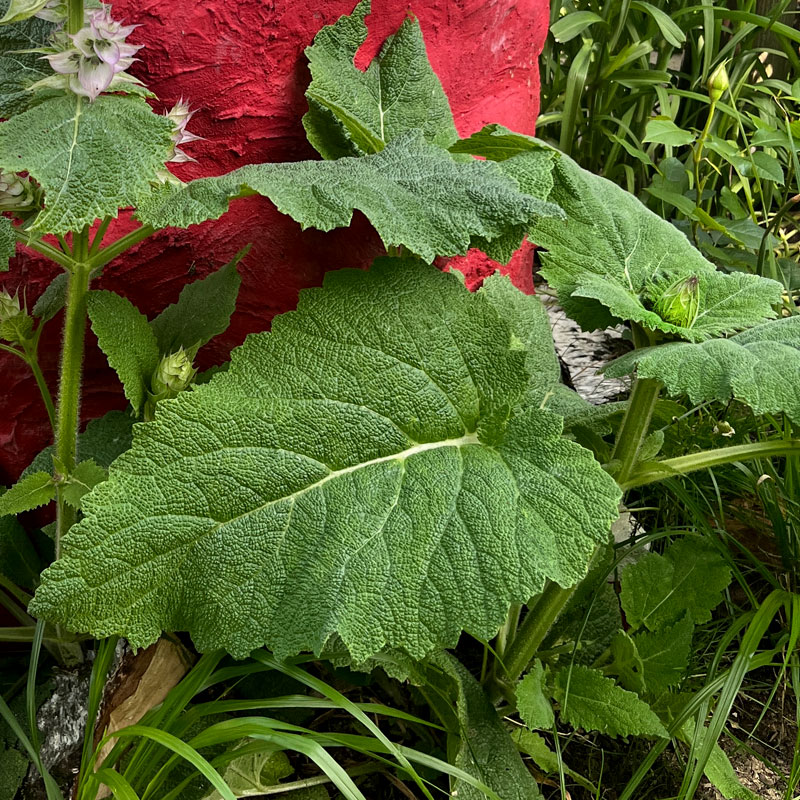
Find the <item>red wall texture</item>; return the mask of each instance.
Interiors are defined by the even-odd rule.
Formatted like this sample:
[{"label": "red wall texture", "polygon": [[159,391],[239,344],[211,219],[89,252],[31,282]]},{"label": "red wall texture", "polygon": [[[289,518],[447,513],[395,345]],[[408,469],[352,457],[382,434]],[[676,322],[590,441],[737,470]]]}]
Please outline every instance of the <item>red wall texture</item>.
[{"label": "red wall texture", "polygon": [[[352,10],[356,0],[199,0],[175,3],[164,0],[118,0],[112,4],[114,17],[142,25],[128,40],[146,45],[133,72],[158,95],[157,110],[169,108],[182,96],[198,110],[189,128],[207,140],[185,146],[198,163],[176,166],[175,173],[183,179],[220,174],[249,163],[314,158],[300,121],[306,109],[304,92],[310,78],[303,52],[320,28]],[[327,233],[303,231],[261,197],[237,201],[225,217],[184,231],[164,231],[106,267],[98,286],[123,293],[150,317],[176,299],[184,282],[201,277],[226,262],[248,242],[254,246],[240,267],[243,283],[238,308],[228,332],[201,352],[200,367],[220,362],[250,332],[266,329],[275,314],[294,308],[300,288],[319,285],[327,269],[367,265],[381,250],[381,243],[364,218],[356,219],[352,229]],[[410,10],[420,20],[431,61],[446,90],[462,137],[493,121],[530,134],[538,111],[539,86],[537,61],[547,30],[549,3],[545,0],[375,0],[367,22],[370,34],[356,61],[363,68]],[[22,365],[6,355],[0,359],[0,482],[9,484],[49,439],[46,417],[33,381]],[[90,333],[83,415],[85,420],[125,405],[118,380],[106,367]],[[21,252],[1,280],[12,292],[20,286],[30,305],[57,272],[28,252]],[[57,317],[42,341],[48,380],[54,385],[61,321]],[[493,268],[480,253],[457,262],[473,284]],[[509,265],[516,283],[530,289],[530,250],[524,250]],[[132,226],[124,216],[113,227],[110,235],[118,235]]]}]

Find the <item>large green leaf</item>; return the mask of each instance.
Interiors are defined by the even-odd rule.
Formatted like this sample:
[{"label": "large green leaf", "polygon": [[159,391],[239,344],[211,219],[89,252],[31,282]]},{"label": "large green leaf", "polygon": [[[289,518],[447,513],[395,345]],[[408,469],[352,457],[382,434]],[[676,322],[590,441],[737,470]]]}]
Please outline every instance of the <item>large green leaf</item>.
[{"label": "large green leaf", "polygon": [[160,356],[155,333],[151,329],[145,316],[127,299],[113,292],[101,290],[94,290],[89,293],[87,305],[93,330],[98,339],[98,343],[122,382],[125,394],[137,415],[146,398],[151,377],[159,365]]},{"label": "large green leaf", "polygon": [[538,409],[514,411],[528,384],[525,352],[484,295],[471,295],[456,278],[410,260],[397,270],[397,259],[384,259],[367,272],[345,270],[327,274],[324,289],[304,291],[297,311],[277,318],[271,333],[252,336],[234,354],[229,371],[175,400],[159,404],[155,423],[136,426],[133,447],[112,465],[109,479],[84,499],[85,519],[65,537],[63,557],[49,570],[35,601],[35,613],[74,629],[125,634],[136,647],[151,642],[164,630],[189,630],[201,650],[223,646],[240,657],[264,643],[282,656],[308,649],[318,651],[337,633],[359,663],[388,645],[420,658],[436,647],[454,645],[462,628],[486,639],[496,632],[511,602],[522,602],[540,590],[547,577],[567,587],[579,581],[597,543],[603,541],[616,514],[620,490],[586,450],[561,438],[561,419]]},{"label": "large green leaf", "polygon": [[597,731],[613,736],[644,736],[667,737],[668,733],[652,709],[634,693],[624,690],[596,669],[576,665],[561,669],[556,675],[554,695],[561,706],[561,717],[575,727],[590,731]]},{"label": "large green leaf", "polygon": [[312,76],[306,95],[310,109],[303,119],[309,141],[326,159],[349,155],[361,155],[380,152],[388,141],[410,130],[419,129],[431,143],[445,148],[458,138],[449,103],[438,78],[429,64],[419,22],[410,17],[405,20],[396,34],[388,39],[378,57],[363,72],[354,65],[354,57],[368,35],[364,19],[370,10],[370,0],[362,0],[349,16],[343,16],[333,25],[322,28],[306,51]]},{"label": "large green leaf", "polygon": [[620,377],[635,371],[640,377],[661,380],[671,395],[687,395],[693,404],[698,404],[710,400],[726,402],[733,398],[747,404],[758,414],[786,412],[795,422],[800,422],[800,396],[797,391],[800,380],[800,317],[795,316],[766,323],[728,338],[698,343],[672,343],[634,351],[613,362],[604,370],[607,377]]},{"label": "large green leaf", "polygon": [[[43,61],[38,52],[24,52],[41,48],[47,41],[55,28],[53,23],[40,19],[32,18],[11,24],[0,25],[0,119],[7,119],[23,111],[33,104],[40,101],[42,97],[41,93],[28,91],[28,87],[52,73],[47,61]],[[4,13],[8,6],[7,0],[0,0],[0,13]]]},{"label": "large green leaf", "polygon": [[628,622],[634,629],[643,626],[652,631],[659,631],[678,622],[687,614],[695,624],[709,621],[712,611],[722,600],[722,590],[726,588],[731,578],[731,569],[714,546],[697,537],[685,537],[672,544],[662,555],[652,552],[625,568],[621,577],[621,602]]},{"label": "large green leaf", "polygon": [[45,207],[35,218],[31,226],[35,231],[61,234],[80,229],[98,218],[116,215],[119,208],[136,205],[140,198],[151,191],[151,181],[156,181],[170,152],[172,123],[163,116],[154,113],[142,98],[119,95],[103,95],[91,103],[76,95],[61,95],[47,100],[0,124],[0,169],[18,172],[26,171],[40,183],[45,193]]},{"label": "large green leaf", "polygon": [[[553,173],[556,185],[549,199],[563,207],[568,217],[564,223],[538,219],[531,230],[531,238],[549,252],[542,255],[542,274],[557,291],[567,314],[588,330],[605,327],[620,320],[635,321],[651,329],[698,341],[748,328],[774,316],[773,306],[780,300],[781,288],[777,282],[747,274],[726,275],[717,271],[675,227],[649,210],[632,195],[605,179],[585,171],[565,155],[555,162]],[[696,320],[688,327],[673,324],[662,319],[652,308],[654,285],[696,275],[700,280],[700,309]]]},{"label": "large green leaf", "polygon": [[[457,692],[456,711],[461,742],[455,760],[455,765],[471,774],[495,792],[503,800],[536,800],[541,794],[533,777],[524,764],[517,748],[481,685],[459,661],[447,653],[437,655],[435,660],[456,684]],[[453,785],[453,795],[464,800],[485,800],[486,794],[462,780]]]},{"label": "large green leaf", "polygon": [[518,184],[495,165],[483,162],[455,163],[445,150],[427,143],[419,131],[412,132],[397,137],[379,153],[359,158],[247,166],[221,177],[201,179],[182,186],[166,183],[140,202],[136,217],[156,227],[185,227],[223,215],[231,198],[254,192],[269,197],[280,210],[305,226],[328,230],[349,225],[355,208],[363,212],[370,220],[386,245],[403,245],[430,262],[436,256],[466,253],[474,236],[491,241],[527,223],[539,214],[561,215],[558,207],[520,192]]},{"label": "large green leaf", "polygon": [[16,237],[13,225],[10,219],[0,216],[0,271],[7,271],[9,259],[15,255],[16,249]]}]

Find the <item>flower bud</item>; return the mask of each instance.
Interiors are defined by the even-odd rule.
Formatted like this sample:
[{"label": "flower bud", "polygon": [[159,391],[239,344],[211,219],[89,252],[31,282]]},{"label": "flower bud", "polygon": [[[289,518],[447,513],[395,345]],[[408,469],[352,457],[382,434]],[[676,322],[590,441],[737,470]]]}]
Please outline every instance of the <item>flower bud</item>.
[{"label": "flower bud", "polygon": [[697,275],[678,280],[663,291],[655,303],[654,310],[663,320],[672,324],[683,327],[690,327],[698,316],[700,304],[700,285]]},{"label": "flower bud", "polygon": [[172,155],[168,161],[178,163],[194,162],[195,159],[185,153],[179,146],[190,142],[202,140],[202,138],[186,130],[187,126],[195,112],[191,110],[189,104],[181,97],[174,107],[165,115],[174,125],[172,136],[173,146]]},{"label": "flower bud", "polygon": [[29,340],[33,332],[33,320],[21,305],[18,294],[12,296],[5,290],[0,293],[0,339],[19,345]]},{"label": "flower bud", "polygon": [[152,394],[158,399],[173,398],[190,385],[196,373],[190,355],[181,347],[178,351],[163,357],[152,378],[151,384]]},{"label": "flower bud", "polygon": [[725,65],[725,61],[716,68],[708,80],[707,87],[711,101],[716,103],[729,88],[729,79]]},{"label": "flower bud", "polygon": [[30,181],[26,178],[22,178],[15,173],[4,172],[0,170],[0,210],[9,210],[26,207],[32,205],[34,198],[34,193]]}]

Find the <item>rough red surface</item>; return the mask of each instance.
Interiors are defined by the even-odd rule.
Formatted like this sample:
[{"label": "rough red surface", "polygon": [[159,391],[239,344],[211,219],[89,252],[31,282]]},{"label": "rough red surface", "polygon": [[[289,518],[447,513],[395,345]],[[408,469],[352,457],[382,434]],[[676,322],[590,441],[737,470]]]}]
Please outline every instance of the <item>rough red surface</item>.
[{"label": "rough red surface", "polygon": [[[134,71],[160,98],[159,111],[184,96],[198,110],[189,129],[207,138],[186,148],[199,162],[175,169],[182,179],[219,174],[252,162],[297,160],[316,157],[306,141],[300,119],[306,109],[304,94],[309,78],[303,51],[320,28],[352,10],[356,0],[323,0],[313,3],[290,0],[211,0],[186,3],[163,0],[118,0],[112,4],[114,17],[142,25],[129,39],[146,46]],[[250,332],[267,328],[274,314],[293,308],[301,288],[320,284],[326,269],[366,265],[382,248],[379,240],[363,217],[348,231],[304,232],[261,197],[238,201],[224,218],[185,231],[163,232],[109,265],[97,285],[123,293],[150,317],[176,299],[183,284],[218,267],[250,241],[254,246],[240,268],[243,284],[238,308],[228,333],[202,351],[201,368],[219,361]],[[547,28],[550,4],[545,0],[375,0],[367,23],[371,32],[356,61],[363,67],[410,10],[418,17],[426,39],[428,53],[450,99],[460,134],[468,135],[491,121],[531,134],[538,109],[538,58]],[[0,400],[0,483],[10,483],[49,439],[45,414],[32,379],[22,365],[5,356],[0,359],[3,390]],[[117,379],[104,365],[90,336],[83,413],[85,420],[125,405]],[[57,272],[32,254],[20,253],[2,280],[8,288],[24,287],[30,304]],[[52,322],[43,342],[48,379],[54,383],[61,318]],[[495,268],[480,253],[456,262],[473,286]],[[509,269],[520,288],[530,289],[531,249],[525,249],[513,259]],[[117,235],[132,225],[124,218],[115,224],[111,235]]]}]

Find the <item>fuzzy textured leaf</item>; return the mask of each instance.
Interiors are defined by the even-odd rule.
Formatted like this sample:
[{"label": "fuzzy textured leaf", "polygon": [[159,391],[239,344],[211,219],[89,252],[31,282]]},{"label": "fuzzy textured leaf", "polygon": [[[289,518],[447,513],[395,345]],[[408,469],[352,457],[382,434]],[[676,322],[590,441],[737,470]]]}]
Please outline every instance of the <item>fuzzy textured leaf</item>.
[{"label": "fuzzy textured leaf", "polygon": [[466,139],[460,140],[449,147],[450,153],[469,154],[486,158],[493,161],[504,161],[524,153],[535,151],[546,153],[549,158],[558,158],[560,154],[549,145],[533,137],[515,132],[501,125],[491,124],[486,126]]},{"label": "fuzzy textured leaf", "polygon": [[350,15],[341,17],[335,24],[321,29],[311,46],[306,49],[312,80],[306,92],[310,110],[303,119],[309,141],[325,159],[349,155],[362,155],[379,152],[388,141],[412,129],[420,129],[428,142],[445,148],[458,138],[449,103],[439,80],[429,64],[419,22],[407,17],[395,35],[387,40],[377,58],[363,72],[353,63],[357,52],[368,36],[364,19],[370,11],[370,0],[362,0]]},{"label": "fuzzy textured leaf", "polygon": [[539,406],[550,391],[560,383],[561,373],[546,308],[538,297],[524,294],[514,287],[509,278],[496,273],[485,280],[479,292],[485,296],[511,328],[512,333],[519,341],[519,345],[526,353],[526,368],[532,377],[523,403]]},{"label": "fuzzy textured leaf", "polygon": [[[222,777],[237,797],[248,797],[266,793],[282,779],[292,774],[293,769],[285,753],[272,747],[266,746],[262,751],[245,754],[227,764],[222,773]],[[222,800],[222,796],[215,789],[204,796],[203,800]],[[249,743],[245,739],[233,752],[240,747]]]},{"label": "fuzzy textured leaf", "polygon": [[116,216],[119,208],[137,205],[140,198],[151,193],[151,181],[155,181],[170,153],[172,124],[166,117],[154,113],[145,100],[131,96],[103,95],[92,102],[74,95],[61,95],[47,100],[0,124],[0,169],[17,172],[26,171],[40,183],[45,193],[45,207],[35,218],[30,227],[37,232],[66,234],[107,215]]},{"label": "fuzzy textured leaf", "polygon": [[[538,218],[530,232],[531,239],[548,251],[542,255],[542,274],[556,291],[567,314],[587,330],[607,327],[621,320],[632,320],[652,329],[699,341],[754,326],[774,316],[773,305],[780,300],[781,287],[777,282],[751,275],[719,273],[674,226],[649,210],[634,196],[607,180],[583,170],[568,157],[562,156],[553,163],[555,184],[549,200],[561,206],[567,214],[566,222]],[[664,320],[652,310],[648,296],[654,284],[696,275],[700,281],[700,311],[696,321],[689,327],[678,326]]]},{"label": "fuzzy textured leaf", "polygon": [[9,259],[15,255],[16,249],[16,237],[13,224],[10,219],[0,216],[0,271],[7,271],[8,267]]},{"label": "fuzzy textured leaf", "polygon": [[33,315],[46,322],[54,318],[65,307],[68,282],[68,273],[61,271],[48,285],[45,290],[36,301],[32,311]]},{"label": "fuzzy textured leaf", "polygon": [[107,470],[90,460],[86,460],[77,464],[68,482],[64,488],[64,500],[75,508],[80,508],[82,499],[92,488],[107,479]]},{"label": "fuzzy textured leaf", "polygon": [[0,516],[19,514],[37,508],[50,502],[55,499],[56,491],[52,476],[45,472],[37,472],[24,477],[0,497]]},{"label": "fuzzy textured leaf", "polygon": [[[0,82],[0,119],[7,119],[22,112],[42,99],[42,93],[27,91],[29,87],[43,78],[50,72],[48,62],[41,60],[39,52],[24,52],[42,47],[47,41],[55,28],[53,23],[35,17],[11,24],[0,25],[0,74],[3,78]],[[7,11],[9,4],[5,0],[0,0],[0,11]]]},{"label": "fuzzy textured leaf", "polygon": [[113,292],[101,290],[90,291],[88,298],[88,311],[93,330],[97,337],[98,343],[123,384],[125,395],[132,405],[134,412],[138,413],[146,397],[149,379],[158,366],[160,357],[155,335],[148,324],[146,317],[127,299]]},{"label": "fuzzy textured leaf", "polygon": [[516,689],[518,711],[523,722],[532,730],[551,730],[555,720],[552,705],[546,693],[545,686],[545,674],[543,664],[537,659],[530,670],[519,683]]},{"label": "fuzzy textured leaf", "polygon": [[[471,774],[497,793],[504,800],[536,800],[541,797],[537,784],[523,762],[518,751],[483,688],[460,662],[448,654],[439,654],[435,660],[455,682],[457,689],[456,711],[460,729],[461,745],[455,759],[455,765]],[[485,800],[486,795],[478,789],[462,781],[457,781],[453,788],[454,795],[463,800]]]},{"label": "fuzzy textured leaf", "polygon": [[149,323],[156,338],[161,356],[172,353],[182,347],[188,351],[203,345],[226,330],[234,311],[241,281],[237,268],[238,264],[249,249],[248,247],[236,255],[233,260],[205,278],[188,284],[182,289],[177,303],[169,306]]},{"label": "fuzzy textured leaf", "polygon": [[269,197],[281,211],[305,226],[328,230],[349,225],[355,209],[362,211],[374,226],[386,246],[403,245],[429,262],[437,255],[465,254],[475,236],[491,241],[527,224],[540,213],[561,214],[555,206],[524,194],[514,180],[503,173],[497,165],[485,162],[455,163],[445,150],[426,142],[418,130],[394,138],[380,153],[359,158],[247,166],[221,177],[200,179],[183,186],[165,184],[139,203],[137,218],[156,227],[185,227],[222,216],[232,198],[254,192]]},{"label": "fuzzy textured leaf", "polygon": [[657,632],[640,632],[633,637],[643,668],[643,676],[646,690],[652,694],[657,694],[680,683],[686,673],[694,628],[694,624],[690,615],[685,615],[678,622]]},{"label": "fuzzy textured leaf", "polygon": [[722,591],[730,582],[731,570],[716,548],[698,537],[684,537],[670,546],[663,556],[655,552],[648,553],[635,563],[628,566],[622,571],[620,599],[628,622],[634,629],[643,626],[652,631],[660,631],[678,622],[686,613],[695,625],[711,619],[711,612],[722,600]]},{"label": "fuzzy textured leaf", "polygon": [[498,628],[511,602],[522,602],[540,590],[546,577],[568,587],[582,577],[592,552],[616,516],[620,490],[586,450],[561,438],[561,420],[545,410],[515,410],[528,384],[525,354],[486,297],[469,293],[455,277],[409,260],[383,259],[368,272],[345,270],[328,273],[323,289],[304,291],[297,311],[276,318],[271,333],[252,336],[234,353],[230,369],[173,401],[159,403],[155,423],[136,426],[133,447],[112,466],[109,479],[84,499],[85,519],[65,537],[63,557],[48,572],[35,601],[35,613],[79,630],[125,633],[134,646],[146,645],[165,630],[189,630],[201,650],[223,647],[240,656],[265,643],[281,657],[309,649],[318,652],[337,633],[359,663],[388,645],[420,658],[437,647],[454,645],[462,628],[488,639]]},{"label": "fuzzy textured leaf", "polygon": [[796,422],[800,422],[800,396],[795,388],[800,384],[800,317],[794,316],[766,323],[728,338],[698,343],[669,343],[653,348],[645,348],[622,356],[607,367],[604,373],[609,377],[619,377],[635,372],[641,377],[659,379],[673,396],[686,395],[695,405],[712,399],[725,403],[733,398],[749,405],[756,414],[785,412]]},{"label": "fuzzy textured leaf", "polygon": [[624,690],[600,672],[583,666],[574,665],[570,668],[564,668],[555,675],[555,698],[561,705],[560,717],[575,727],[590,731],[596,731],[613,736],[641,736],[668,737],[668,733],[652,709],[634,693]]}]

